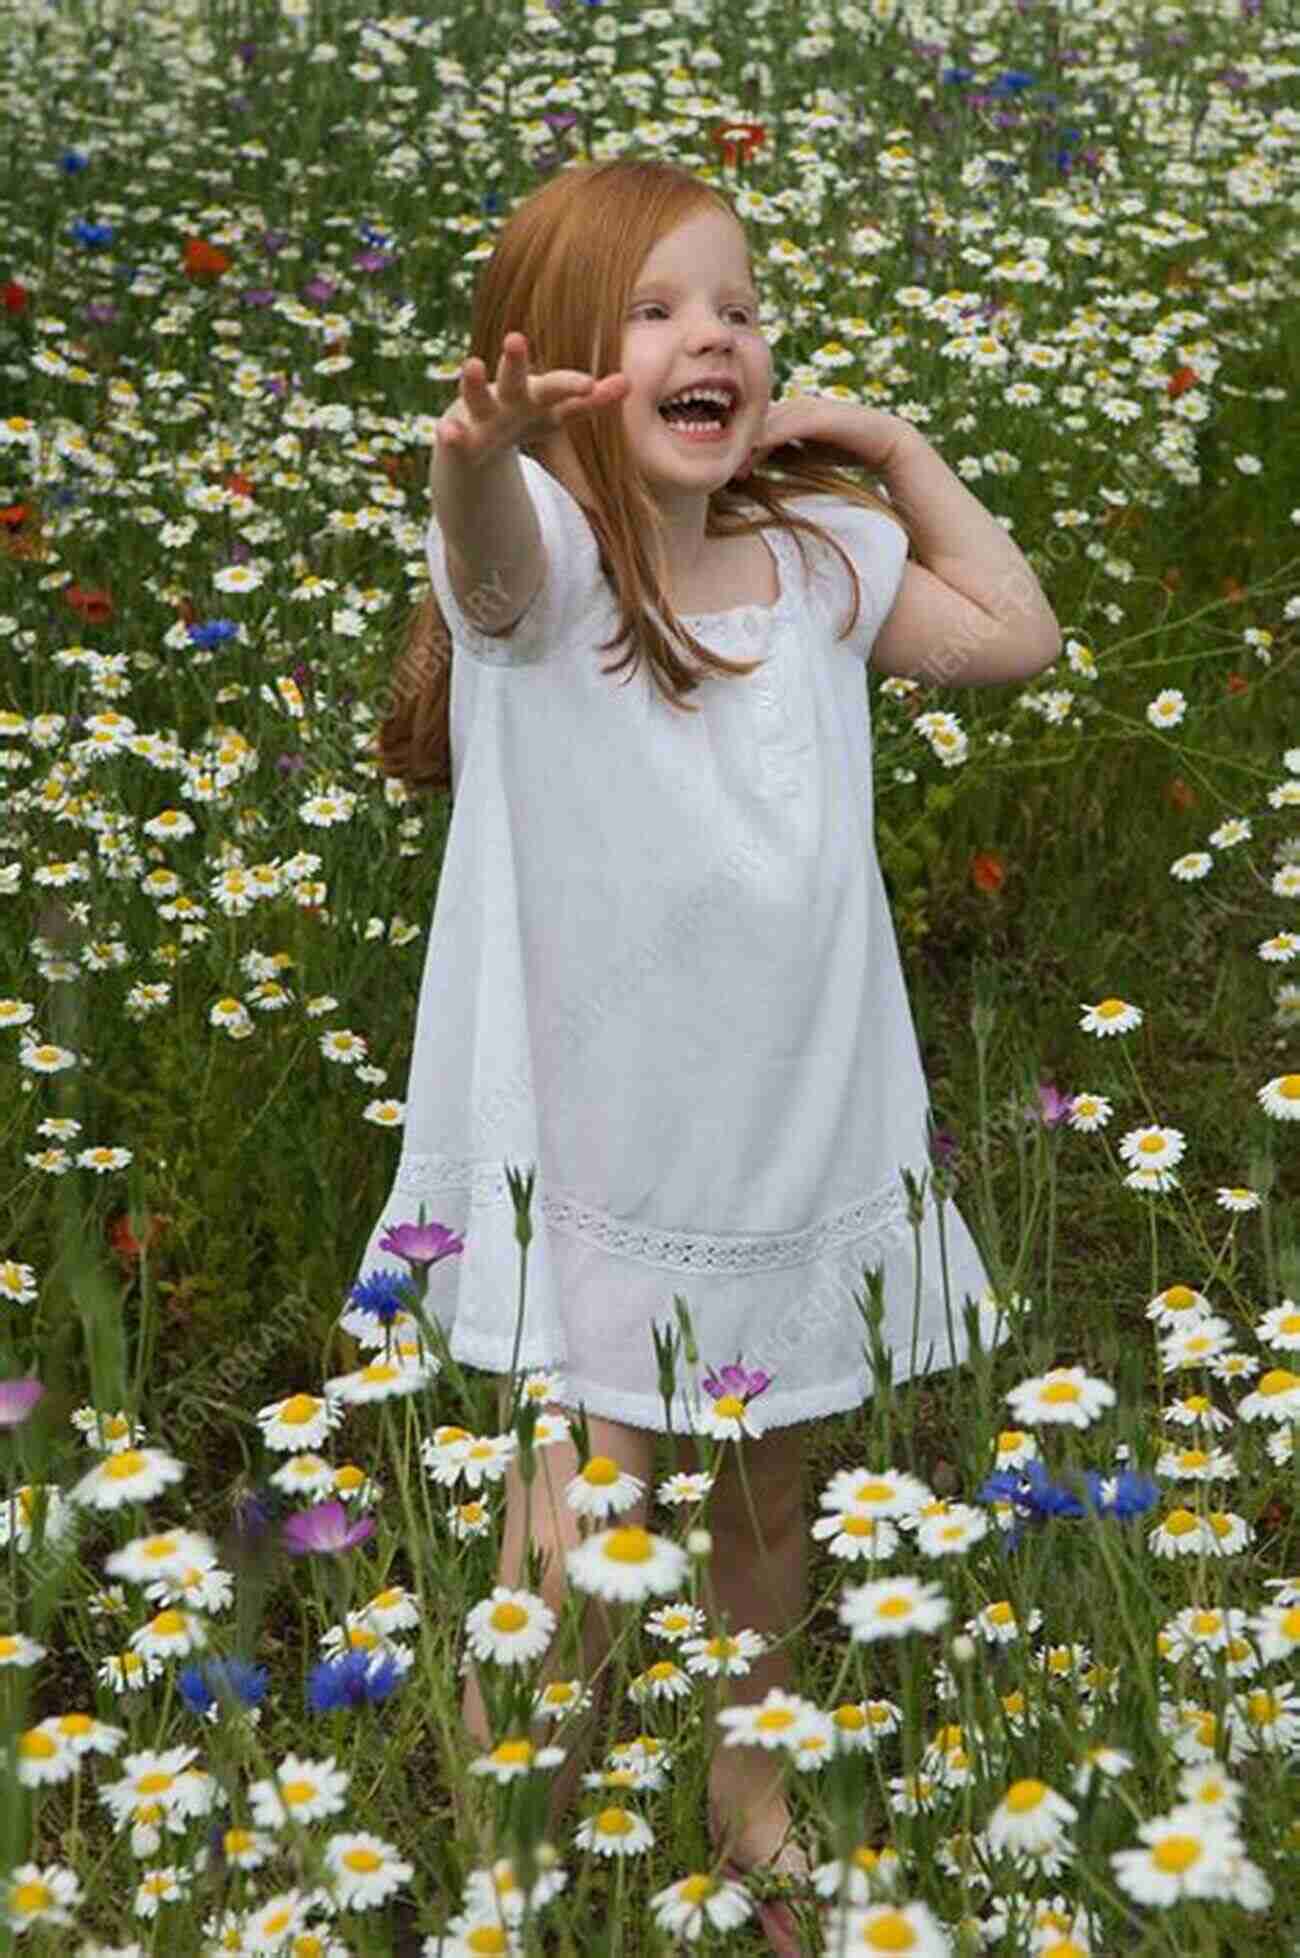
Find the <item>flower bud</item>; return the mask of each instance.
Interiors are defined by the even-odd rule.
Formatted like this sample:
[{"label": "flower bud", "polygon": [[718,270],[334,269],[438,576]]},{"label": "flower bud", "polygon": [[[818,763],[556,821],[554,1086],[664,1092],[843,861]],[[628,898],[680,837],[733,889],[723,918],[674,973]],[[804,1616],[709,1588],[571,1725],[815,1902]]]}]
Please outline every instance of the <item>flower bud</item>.
[{"label": "flower bud", "polygon": [[697,1559],[705,1559],[711,1554],[713,1541],[711,1532],[703,1528],[697,1528],[690,1531],[686,1540],[686,1548],[690,1556]]}]

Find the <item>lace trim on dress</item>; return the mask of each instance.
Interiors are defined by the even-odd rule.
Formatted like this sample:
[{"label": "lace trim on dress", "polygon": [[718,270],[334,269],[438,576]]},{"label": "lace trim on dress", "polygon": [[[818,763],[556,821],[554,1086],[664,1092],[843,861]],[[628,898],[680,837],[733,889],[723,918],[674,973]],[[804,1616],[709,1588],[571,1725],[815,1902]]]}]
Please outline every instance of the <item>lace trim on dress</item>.
[{"label": "lace trim on dress", "polygon": [[[669,1270],[740,1274],[811,1263],[839,1247],[866,1242],[869,1249],[897,1238],[909,1229],[904,1193],[899,1184],[886,1184],[857,1202],[799,1231],[758,1236],[708,1236],[654,1229],[628,1223],[564,1195],[536,1188],[533,1199],[548,1225],[613,1253]],[[469,1190],[476,1205],[511,1202],[504,1171],[488,1164],[436,1155],[418,1155],[402,1158],[395,1185],[403,1195],[428,1199],[438,1190]]]}]

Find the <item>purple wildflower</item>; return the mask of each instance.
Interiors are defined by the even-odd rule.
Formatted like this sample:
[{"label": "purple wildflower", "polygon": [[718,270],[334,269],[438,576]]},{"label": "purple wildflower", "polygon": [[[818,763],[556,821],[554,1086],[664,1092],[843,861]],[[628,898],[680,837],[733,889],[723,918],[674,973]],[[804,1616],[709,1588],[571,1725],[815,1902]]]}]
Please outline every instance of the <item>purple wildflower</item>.
[{"label": "purple wildflower", "polygon": [[34,1407],[46,1391],[42,1383],[36,1378],[26,1377],[0,1380],[0,1427],[6,1428],[18,1426],[26,1420]]},{"label": "purple wildflower", "polygon": [[345,1507],[336,1500],[290,1516],[283,1525],[283,1540],[287,1549],[295,1555],[316,1553],[333,1554],[355,1547],[374,1533],[376,1526],[374,1517],[364,1516],[350,1524]]},{"label": "purple wildflower", "polygon": [[736,1396],[746,1403],[762,1394],[771,1383],[773,1376],[761,1369],[750,1371],[738,1364],[728,1364],[704,1377],[702,1383],[705,1389],[715,1400],[725,1396]]},{"label": "purple wildflower", "polygon": [[463,1239],[437,1222],[423,1223],[404,1222],[391,1227],[379,1242],[378,1248],[381,1253],[400,1257],[413,1265],[428,1266],[463,1250]]}]

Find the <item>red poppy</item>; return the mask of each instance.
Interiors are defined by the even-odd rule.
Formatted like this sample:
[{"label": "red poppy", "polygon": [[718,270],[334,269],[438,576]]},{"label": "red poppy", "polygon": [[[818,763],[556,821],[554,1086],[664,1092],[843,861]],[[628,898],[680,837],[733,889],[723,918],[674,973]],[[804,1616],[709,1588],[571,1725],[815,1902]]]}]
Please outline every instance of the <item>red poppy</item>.
[{"label": "red poppy", "polygon": [[1249,691],[1249,680],[1243,675],[1235,671],[1229,673],[1226,679],[1226,689],[1230,694],[1239,695]]},{"label": "red poppy", "polygon": [[1195,385],[1200,378],[1196,370],[1189,365],[1180,365],[1167,382],[1166,391],[1168,398],[1176,399]]},{"label": "red poppy", "polygon": [[738,153],[742,161],[747,161],[752,153],[767,140],[767,132],[763,125],[756,123],[738,121],[724,124],[714,131],[713,139],[716,145],[722,149],[724,161],[729,164],[735,163]]},{"label": "red poppy", "polygon": [[1239,603],[1244,601],[1248,595],[1245,587],[1241,585],[1236,578],[1229,576],[1222,581],[1221,590],[1223,597],[1230,602]]},{"label": "red poppy", "polygon": [[0,507],[0,526],[15,530],[19,529],[33,514],[32,507],[22,503]]},{"label": "red poppy", "polygon": [[145,1242],[143,1247],[132,1232],[129,1213],[121,1212],[108,1221],[107,1234],[110,1247],[125,1264],[137,1261],[143,1250],[151,1250],[159,1240],[169,1219],[152,1213],[145,1226]]},{"label": "red poppy", "polygon": [[27,288],[17,281],[9,281],[0,286],[0,303],[6,312],[16,315],[25,311],[29,304],[29,294]]},{"label": "red poppy", "polygon": [[192,278],[219,277],[230,268],[231,260],[225,252],[195,237],[186,238],[184,249],[184,260],[186,275]]},{"label": "red poppy", "polygon": [[1163,588],[1171,595],[1181,587],[1183,573],[1179,567],[1171,567],[1164,572],[1159,581]]},{"label": "red poppy", "polygon": [[253,496],[255,487],[253,480],[241,472],[233,471],[224,479],[223,486],[236,494],[249,497]]},{"label": "red poppy", "polygon": [[1004,862],[995,852],[977,852],[972,858],[970,864],[970,880],[978,890],[994,895],[1002,889],[1006,874]]},{"label": "red poppy", "polygon": [[113,615],[113,605],[110,594],[105,590],[85,589],[74,583],[63,589],[63,597],[66,603],[89,624],[103,624]]},{"label": "red poppy", "polygon": [[1177,810],[1184,811],[1195,806],[1198,798],[1195,790],[1180,776],[1175,776],[1166,785],[1165,794],[1168,801]]}]

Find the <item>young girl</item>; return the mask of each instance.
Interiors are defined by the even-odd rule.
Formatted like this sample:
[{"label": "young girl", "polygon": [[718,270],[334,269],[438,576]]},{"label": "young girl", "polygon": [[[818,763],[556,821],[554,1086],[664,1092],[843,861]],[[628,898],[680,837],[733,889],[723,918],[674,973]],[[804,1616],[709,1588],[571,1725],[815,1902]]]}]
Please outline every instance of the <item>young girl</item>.
[{"label": "young girl", "polygon": [[[433,1266],[428,1296],[458,1359],[505,1377],[511,1366],[559,1370],[558,1410],[586,1407],[592,1447],[650,1486],[664,1417],[652,1333],[686,1297],[705,1370],[736,1361],[772,1375],[743,1448],[767,1554],[761,1559],[730,1449],[709,1503],[714,1596],[731,1623],[777,1637],[803,1612],[805,1531],[800,1480],[807,1423],[861,1405],[871,1390],[858,1308],[865,1267],[879,1266],[895,1379],[964,1357],[963,1300],[980,1300],[988,1277],[959,1213],[946,1211],[947,1306],[933,1203],[926,1191],[919,1287],[901,1168],[928,1169],[927,1092],[874,844],[867,662],[879,673],[967,685],[1027,681],[1057,657],[1059,629],[1033,572],[1011,539],[912,427],[895,417],[830,397],[771,401],[772,372],[744,230],[726,198],[675,165],[626,159],[566,168],[514,210],[481,277],[459,399],[437,425],[427,556],[434,594],[416,614],[380,748],[388,771],[455,793],[418,1010],[401,1163],[360,1272],[398,1266],[377,1247],[389,1225],[424,1212],[464,1238],[464,1251]],[[771,1860],[790,1822],[769,1753],[721,1747],[711,1764],[711,1826],[740,1868]],[[577,1520],[562,1498],[578,1457],[568,1442],[541,1452],[555,1501],[533,1499],[533,1539],[550,1553],[542,1591],[557,1610]],[[517,1355],[518,1248],[504,1165],[536,1164],[524,1318]],[[517,1476],[508,1481],[500,1582],[520,1583],[524,1501]],[[744,1701],[793,1682],[784,1650],[732,1683]],[[679,1376],[672,1429],[689,1433],[699,1383]],[[482,1746],[494,1745],[471,1674],[465,1714]],[[885,480],[888,501],[845,473],[856,462]],[[619,1522],[646,1522],[646,1498]]]}]

